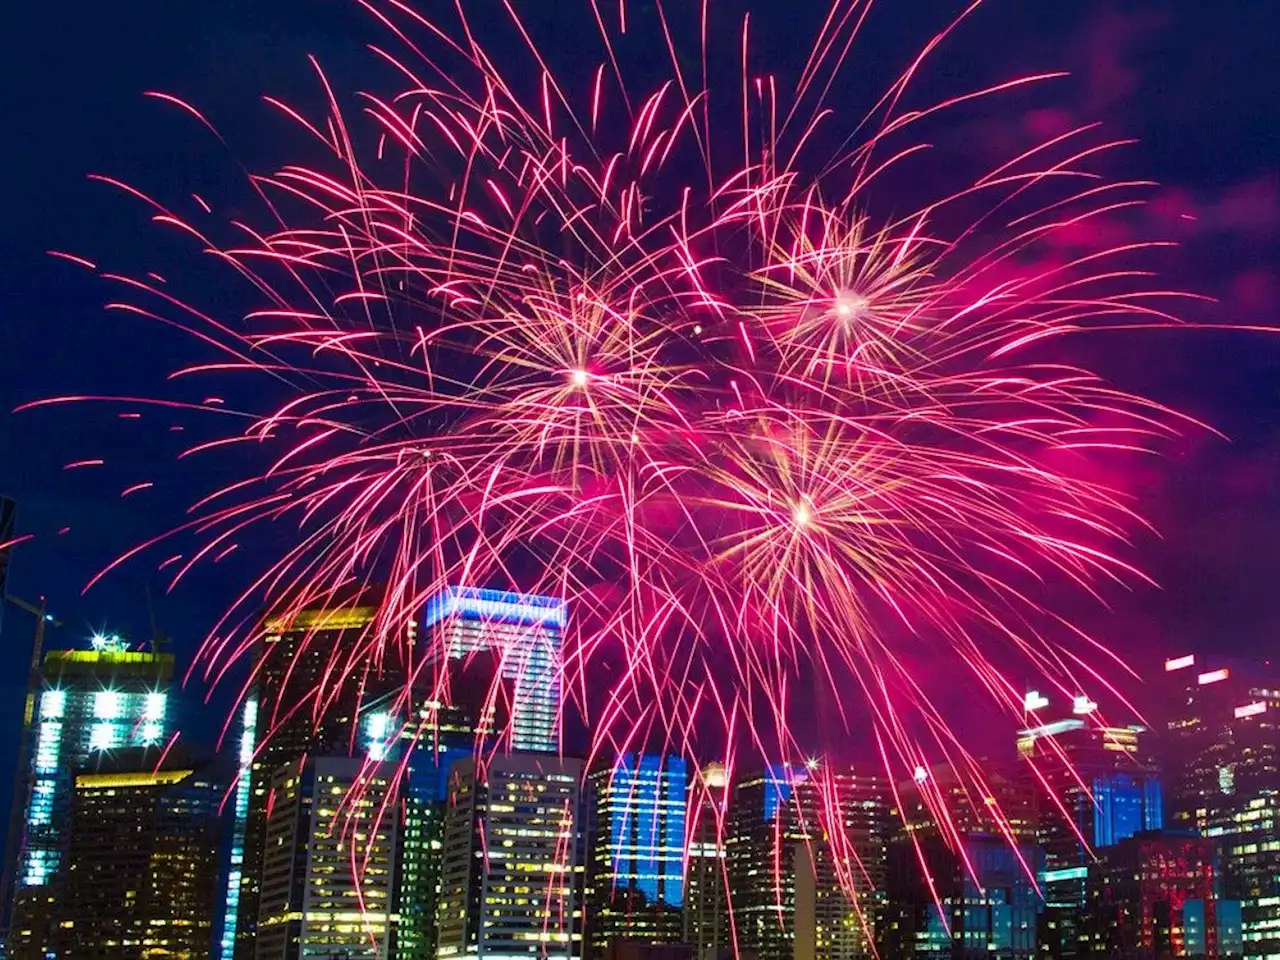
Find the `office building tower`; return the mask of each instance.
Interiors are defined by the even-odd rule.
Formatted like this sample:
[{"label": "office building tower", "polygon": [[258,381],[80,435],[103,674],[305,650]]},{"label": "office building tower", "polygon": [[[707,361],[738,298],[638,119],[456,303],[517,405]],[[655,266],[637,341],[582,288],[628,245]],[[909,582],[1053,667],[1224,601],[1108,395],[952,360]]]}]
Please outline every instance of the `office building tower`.
[{"label": "office building tower", "polygon": [[70,808],[65,879],[53,910],[53,954],[64,960],[142,960],[149,957],[200,958],[209,956],[217,905],[220,843],[219,807],[226,783],[213,775],[210,767],[156,749],[119,751],[95,771],[77,773]]},{"label": "office building tower", "polygon": [[1189,655],[1168,660],[1154,685],[1163,690],[1158,709],[1164,721],[1166,754],[1173,774],[1170,804],[1173,825],[1196,830],[1220,844],[1227,896],[1242,902],[1245,958],[1280,957],[1280,676],[1275,668],[1260,662],[1203,662]]},{"label": "office building tower", "polygon": [[766,960],[837,960],[870,955],[876,880],[882,874],[887,813],[884,782],[876,776],[852,773],[836,774],[783,765],[745,779],[733,789],[726,846],[731,909],[739,947]]},{"label": "office building tower", "polygon": [[454,763],[476,756],[487,756],[495,746],[495,731],[505,730],[510,719],[512,685],[503,679],[497,652],[488,649],[448,663],[447,703],[427,698],[418,708],[416,723],[403,725],[397,742],[387,741],[399,724],[376,710],[363,719],[368,745],[387,744],[373,752],[407,763],[403,794],[403,827],[400,841],[396,907],[399,917],[395,955],[398,960],[434,960],[438,946],[436,917],[442,862],[449,773]]},{"label": "office building tower", "polygon": [[[362,652],[378,609],[376,591],[366,591],[270,618],[264,623],[262,640],[254,649],[253,681],[241,712],[240,748],[242,765],[235,798],[236,820],[233,830],[232,873],[239,869],[239,892],[226,898],[220,960],[253,960],[270,785],[278,769],[308,755],[348,755],[355,749],[357,715],[362,703],[395,688],[396,678],[347,668],[362,661]],[[317,704],[317,691],[323,691],[324,703]]]},{"label": "office building tower", "polygon": [[45,960],[51,948],[51,911],[65,877],[67,832],[77,772],[92,768],[102,757],[120,748],[156,746],[167,740],[168,687],[173,671],[172,655],[133,651],[118,637],[94,637],[92,650],[50,650],[43,656],[29,767],[30,787],[24,804],[18,868],[13,897],[7,956],[16,960]]},{"label": "office building tower", "polygon": [[1042,903],[1036,877],[1043,869],[1043,854],[1035,844],[989,833],[971,833],[951,838],[936,830],[922,830],[910,836],[898,836],[890,845],[886,899],[879,932],[882,960],[906,960],[910,958],[945,958],[949,960],[1033,960],[1037,955],[1037,931]]},{"label": "office building tower", "polygon": [[589,777],[592,810],[588,876],[589,893],[587,916],[591,957],[603,958],[610,944],[625,940],[648,944],[681,942],[683,935],[685,845],[689,787],[687,765],[683,759],[652,754],[638,755],[626,754]]},{"label": "office building tower", "polygon": [[684,941],[693,947],[696,960],[714,960],[733,949],[728,911],[727,867],[724,841],[728,827],[729,781],[724,766],[718,762],[701,768],[690,789],[689,812],[690,825],[685,896]]},{"label": "office building tower", "polygon": [[[1019,732],[1017,744],[1027,782],[1035,786],[1037,837],[1046,857],[1045,891],[1047,906],[1043,944],[1050,956],[1074,956],[1078,951],[1080,913],[1084,905],[1087,870],[1094,850],[1104,849],[1142,831],[1159,830],[1164,824],[1163,783],[1150,735],[1141,725],[1113,726],[1099,722],[1096,704],[1085,696],[1074,697],[1069,717],[1048,722],[1035,722]],[[1034,692],[1027,695],[1028,716],[1043,717],[1050,705],[1047,699]]]},{"label": "office building tower", "polygon": [[463,658],[483,650],[497,650],[503,676],[512,683],[513,708],[509,729],[511,749],[519,751],[556,751],[558,747],[562,673],[561,650],[563,631],[567,622],[567,605],[562,599],[465,587],[448,587],[428,602],[423,623],[433,655],[446,651],[448,658]]},{"label": "office building tower", "polygon": [[1115,960],[1142,960],[1179,957],[1225,960],[1242,957],[1243,948],[1241,903],[1223,898],[1218,852],[1213,841],[1188,832],[1153,832],[1138,834],[1102,850],[1090,868],[1087,886],[1088,896],[1084,917],[1083,954]]},{"label": "office building tower", "polygon": [[271,778],[255,947],[256,960],[299,960],[342,956],[348,960],[387,960],[394,943],[394,897],[399,813],[395,787],[395,765],[347,757],[313,757],[283,765]]},{"label": "office building tower", "polygon": [[450,774],[448,803],[445,818],[437,954],[438,960],[479,960],[483,958],[573,958],[582,957],[584,872],[582,830],[581,762],[544,753],[496,755],[486,760],[474,757],[455,763]]},{"label": "office building tower", "polygon": [[[813,869],[798,874],[796,957],[811,956],[828,960],[851,960],[875,956],[876,921],[884,903],[891,807],[887,782],[882,774],[853,769],[815,772],[795,787],[797,809],[807,822],[810,842],[802,853],[813,861]],[[812,921],[807,920],[812,903]]]}]

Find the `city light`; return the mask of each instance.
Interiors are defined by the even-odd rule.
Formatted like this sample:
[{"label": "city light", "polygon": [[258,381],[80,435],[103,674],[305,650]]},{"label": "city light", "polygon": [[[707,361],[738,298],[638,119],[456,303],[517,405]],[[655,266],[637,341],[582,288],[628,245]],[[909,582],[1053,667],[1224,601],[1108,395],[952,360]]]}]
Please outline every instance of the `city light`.
[{"label": "city light", "polygon": [[119,718],[123,715],[125,697],[122,693],[115,691],[104,691],[94,694],[93,709],[94,717],[101,720],[114,720]]},{"label": "city light", "polygon": [[1165,672],[1174,672],[1194,665],[1196,659],[1194,655],[1186,655],[1180,657],[1166,660],[1164,666]]},{"label": "city light", "polygon": [[1198,685],[1206,685],[1226,680],[1230,674],[1229,669],[1225,668],[1221,668],[1213,671],[1199,674],[1197,678]]}]

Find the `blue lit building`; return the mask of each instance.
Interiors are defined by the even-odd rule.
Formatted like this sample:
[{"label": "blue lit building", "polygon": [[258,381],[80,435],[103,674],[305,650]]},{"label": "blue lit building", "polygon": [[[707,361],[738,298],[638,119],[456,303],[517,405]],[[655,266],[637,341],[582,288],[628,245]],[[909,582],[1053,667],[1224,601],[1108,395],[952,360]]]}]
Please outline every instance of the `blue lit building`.
[{"label": "blue lit building", "polygon": [[257,725],[257,699],[251,697],[246,699],[241,712],[242,726],[238,751],[237,777],[235,791],[231,846],[218,952],[220,960],[234,960],[236,936],[244,871],[245,846]]},{"label": "blue lit building", "polygon": [[1080,915],[1086,900],[1086,879],[1094,851],[1106,849],[1142,832],[1160,830],[1164,825],[1163,782],[1144,728],[1136,725],[1119,727],[1100,724],[1094,715],[1097,706],[1086,697],[1075,697],[1070,718],[1028,727],[1019,733],[1018,749],[1030,772],[1030,778],[1042,785],[1036,792],[1037,837],[1045,852],[1046,929],[1042,934],[1049,956],[1071,957],[1081,953]]},{"label": "blue lit building", "polygon": [[567,605],[562,599],[467,587],[447,587],[427,603],[423,624],[431,656],[443,652],[451,659],[463,659],[482,651],[497,651],[501,676],[512,685],[513,702],[509,724],[510,748],[520,751],[554,751],[558,749],[562,674],[562,639],[567,620]]},{"label": "blue lit building", "polygon": [[886,960],[904,960],[909,957],[957,960],[1032,960],[1037,954],[1037,932],[1042,903],[1035,879],[1043,868],[1043,853],[1031,842],[1012,843],[1002,835],[976,833],[963,836],[956,848],[934,829],[918,833],[913,842],[902,836],[890,846],[886,907],[882,927],[881,956]]},{"label": "blue lit building", "polygon": [[161,746],[168,737],[168,688],[173,672],[173,657],[169,654],[132,651],[119,637],[95,637],[92,650],[52,650],[45,654],[41,669],[41,687],[33,721],[32,744],[7,956],[19,960],[45,960],[51,940],[51,909],[64,882],[67,827],[77,771],[94,768],[96,760],[120,748]]},{"label": "blue lit building", "polygon": [[589,937],[593,956],[603,957],[609,944],[622,939],[653,943],[679,942],[683,939],[684,877],[684,853],[690,774],[684,759],[653,754],[626,755],[591,775],[593,817],[589,871]]}]

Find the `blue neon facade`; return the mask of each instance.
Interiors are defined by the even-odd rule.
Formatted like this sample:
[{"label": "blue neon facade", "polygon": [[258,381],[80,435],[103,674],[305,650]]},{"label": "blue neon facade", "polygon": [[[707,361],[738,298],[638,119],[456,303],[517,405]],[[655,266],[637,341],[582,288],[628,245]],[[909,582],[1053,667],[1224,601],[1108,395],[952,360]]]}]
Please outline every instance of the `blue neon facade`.
[{"label": "blue neon facade", "polygon": [[258,706],[256,699],[246,699],[242,712],[243,722],[238,758],[238,777],[235,795],[234,820],[222,929],[219,950],[220,960],[233,960],[244,862],[244,852],[251,784],[252,764],[254,755]]},{"label": "blue neon facade", "polygon": [[608,803],[603,807],[607,812],[613,882],[616,887],[628,887],[640,892],[647,903],[659,903],[678,908],[684,905],[684,848],[688,799],[688,771],[685,759],[658,755],[636,756],[629,754],[618,759],[612,771]]},{"label": "blue neon facade", "polygon": [[511,683],[513,697],[511,746],[520,751],[556,751],[558,743],[561,686],[563,629],[567,623],[567,604],[558,598],[467,587],[447,587],[427,602],[424,617],[424,630],[436,631],[432,651],[445,650],[450,658],[460,658],[484,650],[497,651],[503,678]]},{"label": "blue neon facade", "polygon": [[1159,777],[1149,772],[1139,777],[1121,772],[1093,778],[1092,786],[1094,818],[1093,847],[1107,847],[1147,830],[1163,829],[1163,795]]}]

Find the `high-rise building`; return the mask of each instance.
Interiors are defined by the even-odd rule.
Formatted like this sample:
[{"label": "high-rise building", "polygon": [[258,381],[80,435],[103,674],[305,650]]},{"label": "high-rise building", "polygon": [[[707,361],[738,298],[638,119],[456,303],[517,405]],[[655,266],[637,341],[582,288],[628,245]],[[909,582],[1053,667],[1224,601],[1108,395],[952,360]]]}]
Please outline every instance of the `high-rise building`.
[{"label": "high-rise building", "polygon": [[688,818],[690,822],[685,899],[684,940],[694,948],[696,960],[714,960],[733,949],[728,912],[728,898],[725,838],[728,827],[729,782],[724,765],[713,762],[700,770],[691,787]]},{"label": "high-rise building", "polygon": [[875,956],[876,920],[884,904],[891,805],[884,776],[864,770],[848,769],[814,773],[795,786],[796,808],[806,822],[806,835],[811,839],[802,852],[812,869],[799,871],[797,882],[796,956],[843,960]]},{"label": "high-rise building", "polygon": [[312,757],[282,766],[271,779],[255,947],[257,960],[299,960],[340,956],[352,960],[387,960],[393,945],[396,847],[400,820],[394,789],[396,765],[346,757]]},{"label": "high-rise building", "polygon": [[[1097,705],[1086,696],[1076,696],[1069,716],[1052,722],[1036,722],[1019,732],[1017,743],[1027,781],[1034,786],[1037,837],[1046,857],[1045,891],[1047,906],[1042,941],[1050,957],[1070,957],[1079,952],[1080,916],[1085,901],[1087,869],[1095,850],[1103,849],[1143,831],[1159,830],[1164,824],[1163,783],[1150,735],[1141,725],[1113,726],[1098,722]],[[1049,704],[1047,699],[1034,692],[1027,694],[1028,713],[1041,717]]]},{"label": "high-rise building", "polygon": [[918,767],[911,781],[899,784],[895,792],[900,806],[895,812],[900,826],[889,846],[888,868],[877,932],[883,960],[904,960],[909,957],[998,958],[1005,960],[1028,960],[1036,954],[1043,901],[1039,886],[1044,867],[1044,853],[1036,843],[1031,790],[1024,782],[984,763],[968,777],[959,776],[951,766]]},{"label": "high-rise building", "polygon": [[878,881],[883,875],[888,807],[884,782],[877,776],[850,772],[813,775],[804,767],[779,766],[742,780],[735,788],[730,806],[726,853],[730,886],[730,906],[739,947],[765,960],[842,960],[872,954],[871,939]]},{"label": "high-rise building", "polygon": [[1037,955],[1037,928],[1042,902],[1037,885],[1043,866],[1043,853],[1032,843],[989,833],[970,833],[954,839],[936,831],[920,831],[908,836],[899,836],[890,845],[886,899],[879,935],[882,960],[906,960],[910,958],[947,958],[951,960],[1033,960]]},{"label": "high-rise building", "polygon": [[142,960],[146,958],[208,958],[217,906],[220,842],[219,807],[226,784],[212,775],[208,764],[194,764],[157,750],[122,750],[96,771],[76,774],[70,809],[65,879],[53,911],[53,953],[64,960]]},{"label": "high-rise building", "polygon": [[[236,820],[232,840],[232,877],[238,873],[238,892],[226,896],[220,960],[253,960],[266,829],[268,796],[272,779],[280,768],[308,755],[342,755],[354,752],[358,711],[363,703],[395,687],[396,679],[347,669],[358,655],[379,608],[371,590],[267,619],[261,641],[254,649],[253,683],[243,706],[240,738],[241,768],[235,799]],[[317,703],[318,691],[323,691],[324,704]]]},{"label": "high-rise building", "polygon": [[51,948],[50,915],[65,877],[67,829],[77,773],[118,748],[155,746],[167,738],[168,688],[173,669],[172,655],[131,650],[117,637],[95,637],[91,650],[51,650],[44,655],[38,705],[35,712],[30,767],[31,786],[23,817],[18,869],[13,899],[7,956],[16,960],[45,960]]},{"label": "high-rise building", "polygon": [[1175,826],[1197,830],[1221,844],[1225,882],[1229,896],[1242,902],[1245,958],[1280,958],[1280,672],[1266,663],[1204,663],[1189,655],[1168,660],[1156,684],[1163,692],[1158,710],[1164,720],[1166,753],[1172,774],[1170,797],[1171,820]]},{"label": "high-rise building", "polygon": [[591,956],[602,959],[610,944],[624,939],[649,944],[681,942],[684,932],[686,818],[689,788],[687,765],[682,758],[652,754],[626,755],[591,774],[591,846],[588,868],[589,897],[587,917]]},{"label": "high-rise building", "polygon": [[567,605],[563,599],[467,587],[448,587],[428,602],[424,619],[424,631],[431,631],[430,650],[447,652],[449,658],[464,658],[481,650],[497,650],[503,677],[511,682],[513,702],[510,730],[510,748],[519,751],[554,751],[558,749],[561,696],[561,639],[567,620]]},{"label": "high-rise building", "polygon": [[448,663],[448,703],[428,699],[419,706],[416,723],[402,725],[398,743],[388,742],[397,724],[376,710],[365,717],[366,742],[374,753],[402,758],[408,769],[403,779],[403,823],[399,847],[397,910],[399,918],[395,953],[397,960],[435,960],[438,945],[436,915],[441,875],[449,775],[454,762],[491,752],[495,731],[507,729],[511,706],[510,683],[502,679],[498,654],[490,649]]},{"label": "high-rise building", "polygon": [[1242,957],[1243,949],[1241,903],[1223,898],[1218,854],[1213,841],[1190,833],[1154,832],[1138,834],[1099,851],[1097,859],[1089,868],[1088,895],[1083,924],[1083,953],[1112,960],[1149,960],[1180,957],[1220,960]]},{"label": "high-rise building", "polygon": [[437,954],[438,960],[479,960],[483,958],[576,958],[582,955],[584,874],[582,828],[581,762],[544,753],[496,755],[488,759],[472,757],[454,764],[449,779],[449,797],[445,818]]}]

